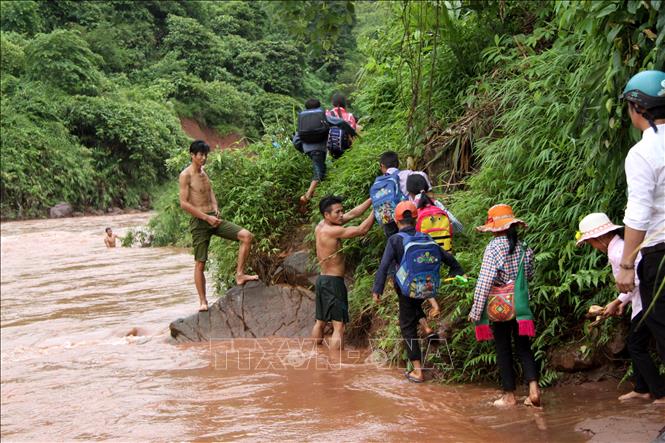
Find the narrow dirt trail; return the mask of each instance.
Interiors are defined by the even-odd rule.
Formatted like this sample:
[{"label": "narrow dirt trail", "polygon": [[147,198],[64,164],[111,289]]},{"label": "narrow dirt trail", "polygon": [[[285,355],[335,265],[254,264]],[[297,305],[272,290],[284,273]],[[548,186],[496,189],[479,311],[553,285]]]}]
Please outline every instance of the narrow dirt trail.
[{"label": "narrow dirt trail", "polygon": [[246,141],[240,134],[232,133],[223,136],[214,129],[207,127],[203,127],[193,119],[181,117],[180,122],[183,131],[191,138],[203,140],[213,149],[241,148],[247,145]]}]

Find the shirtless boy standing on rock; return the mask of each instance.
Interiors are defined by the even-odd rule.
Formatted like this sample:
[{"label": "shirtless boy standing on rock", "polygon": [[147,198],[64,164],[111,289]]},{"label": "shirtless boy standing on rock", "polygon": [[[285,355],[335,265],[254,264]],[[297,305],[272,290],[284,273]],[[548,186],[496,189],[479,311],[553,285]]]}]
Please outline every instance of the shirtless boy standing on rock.
[{"label": "shirtless boy standing on rock", "polygon": [[327,196],[320,201],[319,209],[324,218],[317,226],[315,230],[317,258],[320,266],[320,274],[316,282],[316,322],[312,331],[312,337],[318,345],[322,342],[324,328],[327,322],[332,321],[333,327],[333,333],[330,344],[330,349],[343,349],[344,324],[349,321],[347,292],[344,280],[345,268],[344,256],[341,252],[341,239],[346,239],[363,236],[368,232],[372,225],[374,219],[373,212],[358,226],[344,227],[343,224],[362,215],[371,206],[371,198],[347,213],[343,213],[342,199],[334,196]]},{"label": "shirtless boy standing on rock", "polygon": [[219,217],[218,205],[208,177],[203,168],[210,150],[209,146],[203,141],[197,140],[190,145],[191,164],[180,173],[179,180],[179,199],[181,208],[192,215],[189,226],[192,237],[195,259],[194,281],[200,300],[199,311],[207,311],[208,307],[204,272],[211,236],[215,235],[230,240],[236,240],[240,242],[239,252],[236,271],[236,283],[241,286],[248,281],[257,280],[258,276],[244,274],[244,267],[249,254],[253,236],[249,231]]}]

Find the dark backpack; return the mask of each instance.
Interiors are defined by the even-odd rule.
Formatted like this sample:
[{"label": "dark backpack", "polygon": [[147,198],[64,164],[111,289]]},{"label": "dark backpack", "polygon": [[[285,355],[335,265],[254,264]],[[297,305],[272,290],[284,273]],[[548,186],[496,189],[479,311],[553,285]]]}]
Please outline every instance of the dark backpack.
[{"label": "dark backpack", "polygon": [[[331,156],[335,159],[341,157],[345,150],[348,150],[351,146],[351,140],[350,136],[342,127],[336,126],[331,126],[329,131],[327,143],[327,148]],[[334,109],[330,112],[335,116],[343,120],[341,112],[338,114]]]},{"label": "dark backpack", "polygon": [[301,141],[305,143],[322,143],[327,141],[329,129],[325,113],[321,108],[304,110],[298,114],[298,135]]},{"label": "dark backpack", "polygon": [[303,153],[304,153],[304,149],[302,141],[299,136],[297,132],[296,132],[292,138],[292,143],[294,147],[298,152]]},{"label": "dark backpack", "polygon": [[440,269],[441,265],[440,252],[440,247],[429,235],[418,232],[412,236],[404,232],[397,233],[403,239],[404,253],[395,276],[398,285],[403,296],[418,299],[426,299],[437,295],[440,282]]}]

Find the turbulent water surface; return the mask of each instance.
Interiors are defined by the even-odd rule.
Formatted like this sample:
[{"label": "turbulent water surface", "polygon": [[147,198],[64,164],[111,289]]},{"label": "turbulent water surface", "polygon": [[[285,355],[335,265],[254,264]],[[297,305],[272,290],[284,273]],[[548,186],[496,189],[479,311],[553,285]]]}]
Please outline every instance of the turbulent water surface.
[{"label": "turbulent water surface", "polygon": [[169,338],[168,325],[174,319],[194,313],[197,303],[192,281],[193,260],[188,251],[166,248],[104,248],[103,229],[109,225],[120,235],[129,227],[144,225],[150,214],[130,215],[2,223],[1,234],[1,381],[1,436],[6,441],[120,440],[125,441],[233,440],[400,441],[404,440],[451,441],[652,441],[665,422],[665,411],[644,403],[618,404],[615,397],[629,388],[608,382],[547,390],[544,395],[546,406],[542,413],[522,406],[511,410],[497,410],[489,404],[497,392],[493,387],[420,385],[409,384],[398,369],[380,368],[368,363],[366,350],[346,355],[341,360],[291,339],[175,345]]}]

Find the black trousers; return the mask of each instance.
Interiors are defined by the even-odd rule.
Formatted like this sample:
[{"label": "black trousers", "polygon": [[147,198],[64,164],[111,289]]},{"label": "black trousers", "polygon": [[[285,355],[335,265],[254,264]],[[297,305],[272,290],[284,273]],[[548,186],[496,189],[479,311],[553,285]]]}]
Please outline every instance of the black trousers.
[{"label": "black trousers", "polygon": [[538,380],[538,372],[534,357],[531,348],[529,337],[518,335],[518,325],[516,320],[512,320],[507,322],[497,322],[492,324],[492,328],[494,336],[497,365],[498,363],[501,379],[501,386],[504,391],[514,391],[516,388],[515,375],[513,367],[513,359],[512,342],[514,339],[517,352],[522,362],[525,380],[528,382]]},{"label": "black trousers", "polygon": [[425,314],[422,308],[422,304],[423,300],[409,298],[398,294],[399,306],[399,322],[402,338],[404,339],[409,361],[422,360],[422,355],[419,343],[417,327],[420,319],[425,318]]},{"label": "black trousers", "polygon": [[651,393],[656,399],[665,397],[665,378],[660,375],[657,367],[652,360],[648,350],[649,341],[652,335],[650,330],[644,323],[637,327],[643,316],[643,312],[641,312],[632,319],[629,334],[627,340],[627,344],[630,355],[633,362],[633,370],[635,377],[635,392],[642,393]]},{"label": "black trousers", "polygon": [[[665,249],[654,252],[647,252],[648,248],[642,250],[643,255],[637,270],[637,274],[640,280],[639,286],[643,309],[645,315],[656,295],[656,293],[665,278]],[[644,322],[647,326],[656,340],[658,352],[661,359],[665,364],[665,294],[660,294],[651,311],[647,316]]]}]

